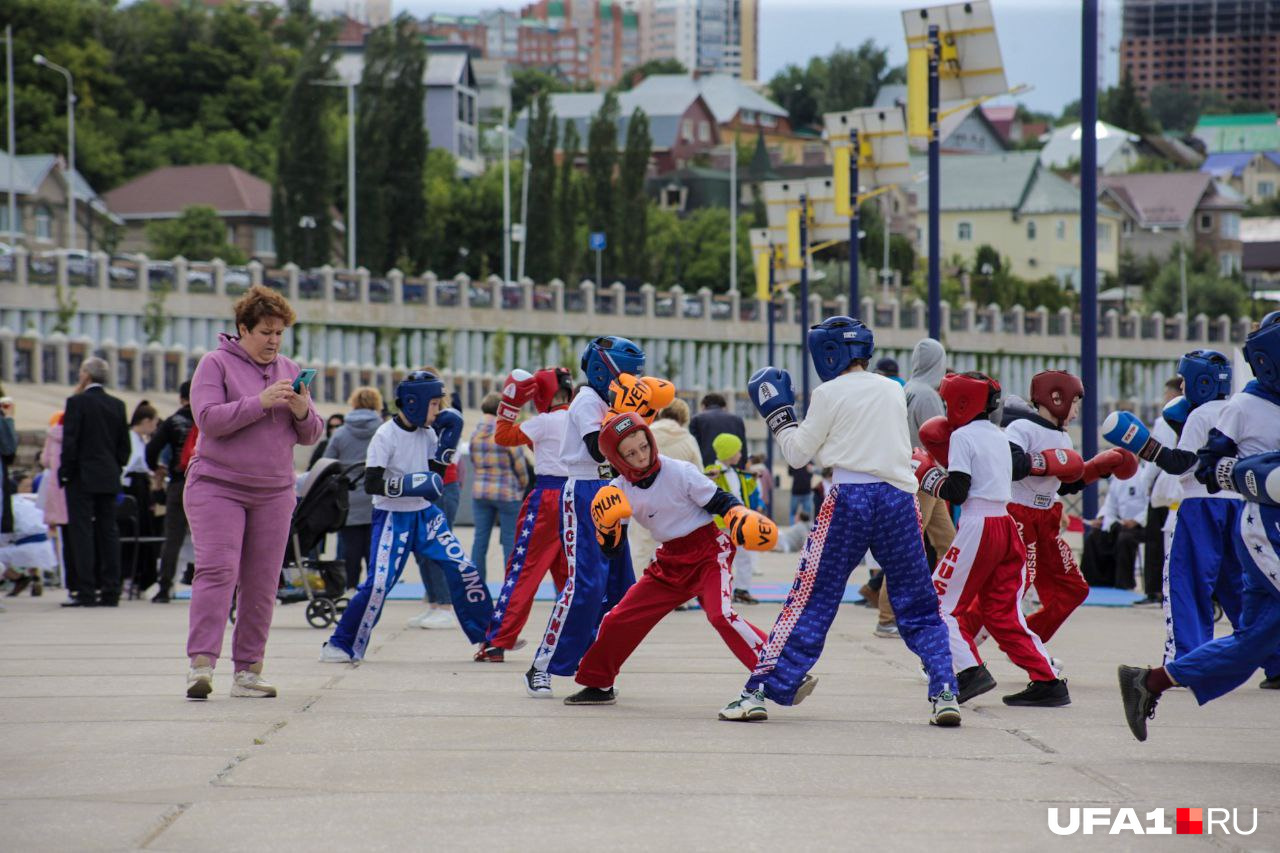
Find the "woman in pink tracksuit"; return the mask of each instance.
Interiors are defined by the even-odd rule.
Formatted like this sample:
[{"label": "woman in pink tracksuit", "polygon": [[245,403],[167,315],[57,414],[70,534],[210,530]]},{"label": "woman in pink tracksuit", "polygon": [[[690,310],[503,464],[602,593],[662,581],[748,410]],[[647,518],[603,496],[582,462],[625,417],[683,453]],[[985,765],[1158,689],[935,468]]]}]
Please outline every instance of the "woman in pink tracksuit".
[{"label": "woman in pink tracksuit", "polygon": [[293,446],[315,444],[325,429],[305,384],[296,393],[292,386],[300,371],[295,362],[279,353],[284,329],[297,319],[285,297],[268,288],[253,286],[234,306],[237,337],[222,335],[219,347],[202,358],[191,382],[191,407],[199,434],[194,456],[187,468],[184,504],[195,550],[196,568],[192,587],[187,652],[191,662],[186,697],[205,700],[212,690],[213,667],[221,653],[224,629],[238,585],[237,613],[232,652],[235,670],[231,696],[274,697],[278,691],[259,677],[295,501]]}]

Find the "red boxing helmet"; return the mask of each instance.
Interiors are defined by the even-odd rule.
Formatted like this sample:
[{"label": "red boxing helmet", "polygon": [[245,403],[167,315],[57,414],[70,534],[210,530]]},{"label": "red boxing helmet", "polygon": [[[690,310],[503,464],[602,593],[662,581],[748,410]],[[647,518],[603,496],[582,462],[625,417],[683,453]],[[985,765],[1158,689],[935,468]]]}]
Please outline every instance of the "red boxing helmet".
[{"label": "red boxing helmet", "polygon": [[572,374],[568,369],[561,367],[539,369],[533,375],[534,387],[533,400],[536,410],[540,413],[548,412],[557,393],[562,390],[572,393]]},{"label": "red boxing helmet", "polygon": [[[599,447],[608,462],[631,483],[637,483],[657,473],[660,467],[657,445],[648,426],[639,414],[632,412],[624,412],[614,416],[602,424],[599,435]],[[619,447],[623,439],[636,432],[643,432],[649,442],[650,456],[648,465],[642,468],[633,467],[623,459]]]},{"label": "red boxing helmet", "polygon": [[943,379],[939,388],[939,393],[947,407],[947,423],[955,430],[978,418],[995,410],[999,404],[1000,386],[997,381],[979,371],[969,373],[948,375]]},{"label": "red boxing helmet", "polygon": [[1075,399],[1084,397],[1084,390],[1080,378],[1066,371],[1048,370],[1033,375],[1030,386],[1030,396],[1031,402],[1048,410],[1057,422],[1060,429],[1064,427]]}]

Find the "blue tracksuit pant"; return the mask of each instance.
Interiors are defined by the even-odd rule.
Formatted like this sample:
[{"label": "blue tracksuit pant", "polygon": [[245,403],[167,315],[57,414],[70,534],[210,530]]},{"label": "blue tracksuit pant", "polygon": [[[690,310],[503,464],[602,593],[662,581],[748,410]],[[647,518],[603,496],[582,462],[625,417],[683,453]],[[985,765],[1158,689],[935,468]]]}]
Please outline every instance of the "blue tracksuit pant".
[{"label": "blue tracksuit pant", "polygon": [[364,657],[372,631],[380,618],[387,593],[397,584],[411,553],[431,560],[443,567],[455,613],[469,640],[474,643],[482,642],[493,610],[490,593],[448,525],[444,512],[434,505],[415,512],[391,512],[375,509],[372,516],[371,550],[368,574],[353,596],[329,641],[331,645],[349,653],[358,660]]},{"label": "blue tracksuit pant", "polygon": [[612,559],[605,556],[597,541],[589,507],[596,494],[609,481],[603,480],[568,478],[564,483],[560,503],[560,525],[567,568],[565,584],[554,605],[533,661],[534,667],[555,675],[574,676],[583,656],[594,640],[601,620],[635,582],[628,549],[624,548]]},{"label": "blue tracksuit pant", "polygon": [[[1257,515],[1257,507],[1238,499],[1208,498],[1188,498],[1179,506],[1172,545],[1166,564],[1165,614],[1166,630],[1165,663],[1178,659],[1214,638],[1213,599],[1217,599],[1231,625],[1238,631],[1242,623],[1244,576],[1238,545],[1242,519],[1251,508]],[[1267,674],[1280,674],[1280,652],[1265,664]]]},{"label": "blue tracksuit pant", "polygon": [[923,546],[915,496],[885,483],[835,484],[824,501],[804,547],[793,585],[766,643],[759,662],[747,684],[749,690],[762,688],[769,699],[790,706],[799,683],[819,658],[851,574],[869,549],[883,570],[900,633],[908,648],[920,658],[929,676],[929,696],[945,691],[957,692],[947,630],[941,616]]},{"label": "blue tracksuit pant", "polygon": [[1276,651],[1280,646],[1280,508],[1246,503],[1240,512],[1234,545],[1237,559],[1244,566],[1242,608],[1233,634],[1206,643],[1167,664],[1165,669],[1177,683],[1189,687],[1201,705],[1221,696],[1244,683],[1260,667],[1266,667],[1269,675],[1280,671],[1270,668],[1276,665]]}]

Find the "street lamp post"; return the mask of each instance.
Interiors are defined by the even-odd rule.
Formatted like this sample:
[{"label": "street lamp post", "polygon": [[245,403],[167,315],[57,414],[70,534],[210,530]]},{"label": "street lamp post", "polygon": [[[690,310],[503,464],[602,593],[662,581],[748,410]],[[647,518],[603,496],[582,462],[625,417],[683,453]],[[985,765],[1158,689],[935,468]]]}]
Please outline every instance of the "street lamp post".
[{"label": "street lamp post", "polygon": [[[33,57],[34,63],[64,75],[67,85],[68,139],[68,157],[69,173],[67,178],[68,194],[68,217],[67,248],[72,249],[75,245],[75,172],[76,168],[75,131],[75,107],[76,99],[72,74],[69,70],[49,60],[39,53]],[[17,152],[10,152],[11,156]]]}]

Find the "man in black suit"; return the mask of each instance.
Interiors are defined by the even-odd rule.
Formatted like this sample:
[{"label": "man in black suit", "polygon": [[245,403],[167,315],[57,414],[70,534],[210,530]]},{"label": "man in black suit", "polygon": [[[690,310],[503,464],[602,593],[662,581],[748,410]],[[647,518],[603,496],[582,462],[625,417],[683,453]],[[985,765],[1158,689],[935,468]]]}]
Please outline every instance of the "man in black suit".
[{"label": "man in black suit", "polygon": [[58,476],[66,491],[69,541],[78,570],[79,593],[76,600],[62,606],[117,606],[120,590],[120,551],[116,517],[116,501],[121,489],[122,468],[128,461],[131,450],[124,402],[106,393],[103,386],[108,377],[109,365],[102,358],[90,357],[82,364],[77,392],[67,399],[63,422],[64,436]]},{"label": "man in black suit", "polygon": [[727,401],[723,395],[713,392],[705,395],[701,401],[702,411],[693,417],[689,424],[688,429],[698,443],[701,453],[704,467],[716,462],[716,456],[712,444],[717,435],[728,433],[736,436],[746,444],[745,425],[742,417],[727,410]]}]

